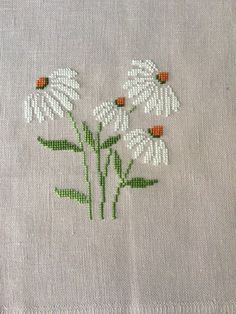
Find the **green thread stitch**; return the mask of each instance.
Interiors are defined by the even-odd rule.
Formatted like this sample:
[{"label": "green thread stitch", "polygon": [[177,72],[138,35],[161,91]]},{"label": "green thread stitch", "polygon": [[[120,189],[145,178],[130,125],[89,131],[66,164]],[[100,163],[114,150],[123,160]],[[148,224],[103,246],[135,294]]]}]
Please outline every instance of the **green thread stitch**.
[{"label": "green thread stitch", "polygon": [[72,122],[73,128],[75,129],[77,136],[79,145],[83,151],[83,162],[85,179],[87,183],[88,202],[88,207],[89,217],[91,221],[93,219],[92,208],[92,195],[91,186],[91,182],[89,178],[89,170],[87,162],[86,153],[83,146],[83,143],[81,135],[76,123],[71,112],[69,112],[68,115]]},{"label": "green thread stitch", "polygon": [[82,152],[82,148],[74,144],[69,142],[66,140],[46,140],[39,136],[37,139],[38,139],[38,142],[44,146],[53,150],[71,150],[75,152]]},{"label": "green thread stitch", "polygon": [[99,207],[100,213],[100,218],[103,219],[104,219],[104,205],[106,201],[105,190],[105,178],[101,169],[101,149],[100,138],[100,134],[102,130],[102,123],[99,123],[96,137],[96,146],[97,164],[97,171],[99,178],[100,191],[101,195],[101,199]]},{"label": "green thread stitch", "polygon": [[41,137],[38,137],[38,142],[45,147],[54,150],[64,150],[78,152],[82,153],[83,156],[82,161],[83,159],[84,175],[87,186],[87,194],[84,193],[71,188],[67,189],[68,188],[61,189],[57,187],[53,190],[57,195],[62,198],[69,198],[78,202],[81,204],[87,204],[88,208],[88,213],[90,221],[93,219],[92,206],[92,199],[91,182],[89,178],[89,169],[87,163],[86,153],[84,149],[84,146],[80,132],[75,121],[71,112],[68,112],[68,116],[72,123],[72,126],[77,136],[78,145],[72,143],[65,140],[46,140]]},{"label": "green thread stitch", "polygon": [[108,168],[110,164],[111,160],[111,157],[113,152],[111,148],[110,147],[109,152],[107,156],[105,165],[104,174],[106,178],[108,174]]},{"label": "green thread stitch", "polygon": [[144,188],[148,186],[155,185],[153,184],[158,183],[158,180],[156,179],[147,179],[140,177],[136,177],[138,178],[132,178],[131,180],[127,180],[125,184],[127,185],[125,186],[130,186],[132,188]]},{"label": "green thread stitch", "polygon": [[84,204],[89,203],[89,199],[87,195],[81,192],[77,191],[74,189],[63,189],[55,188],[54,191],[61,197],[67,197],[71,199],[77,200],[79,203]]},{"label": "green thread stitch", "polygon": [[119,177],[120,177],[120,181],[116,189],[115,196],[114,194],[114,199],[112,205],[112,218],[115,219],[117,218],[117,204],[121,191],[121,189],[125,187],[126,185],[126,180],[133,165],[134,161],[135,160],[131,159],[127,168],[124,174],[122,174],[122,162],[117,152],[115,152],[114,161],[114,166]]},{"label": "green thread stitch", "polygon": [[[128,98],[134,98],[130,104],[124,96],[105,102],[94,109],[94,118],[99,121],[95,133],[91,130],[87,122],[83,121],[78,126],[71,112],[72,108],[71,100],[80,99],[77,90],[80,86],[76,80],[77,72],[68,68],[55,70],[49,77],[41,77],[35,82],[38,93],[29,95],[25,103],[25,114],[27,122],[32,122],[33,113],[40,122],[44,121],[45,115],[54,120],[55,113],[61,117],[66,110],[77,140],[75,144],[65,139],[48,140],[38,135],[37,140],[39,144],[53,151],[68,151],[81,154],[86,192],[72,188],[63,188],[55,187],[53,192],[62,198],[67,198],[87,207],[90,221],[94,218],[94,208],[92,191],[92,185],[99,188],[100,199],[98,206],[98,215],[103,221],[106,202],[107,188],[106,183],[110,168],[118,178],[118,184],[115,188],[111,206],[111,215],[113,219],[117,219],[117,207],[122,189],[127,188],[135,189],[146,188],[156,185],[159,180],[137,176],[129,177],[136,159],[143,156],[144,163],[151,163],[156,166],[162,163],[168,165],[168,151],[162,138],[163,130],[163,125],[155,125],[147,129],[136,129],[128,131],[130,117],[140,106],[144,106],[144,113],[150,113],[155,109],[157,115],[163,114],[167,117],[178,110],[180,104],[171,87],[165,83],[168,79],[168,72],[160,72],[151,60],[132,60],[132,70],[128,72],[129,78],[124,87],[128,92]],[[132,157],[126,168],[119,152],[115,147],[123,139],[127,147],[133,151]],[[103,141],[102,136],[103,127],[111,123],[115,123],[115,132],[120,131],[125,133],[124,135],[118,134],[112,134]],[[90,154],[94,154],[96,162],[96,172],[98,181],[93,180],[88,158],[91,162]],[[53,98],[47,93],[48,89],[54,91]],[[43,93],[39,94],[44,87],[48,87]],[[53,90],[55,86],[60,90]],[[155,85],[155,88],[148,88]]]}]

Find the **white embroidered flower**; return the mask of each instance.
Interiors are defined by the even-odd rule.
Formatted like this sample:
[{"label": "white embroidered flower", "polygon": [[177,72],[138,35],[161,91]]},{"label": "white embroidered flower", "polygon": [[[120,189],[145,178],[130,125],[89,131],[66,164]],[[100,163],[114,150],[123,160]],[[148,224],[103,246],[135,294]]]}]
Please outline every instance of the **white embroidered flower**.
[{"label": "white embroidered flower", "polygon": [[132,66],[133,66],[132,70],[128,72],[129,80],[124,84],[123,88],[128,90],[128,97],[133,99],[133,105],[136,106],[141,104],[145,104],[144,110],[146,114],[155,110],[157,116],[163,114],[166,116],[170,115],[171,111],[177,112],[180,105],[178,100],[170,86],[165,84],[168,79],[168,72],[160,72],[154,63],[150,60],[132,60]]},{"label": "white embroidered flower", "polygon": [[109,124],[113,121],[115,122],[115,131],[119,130],[123,131],[127,130],[129,122],[129,112],[124,109],[125,103],[125,99],[124,97],[120,97],[113,101],[108,101],[103,103],[99,106],[94,109],[94,115],[96,120],[102,122],[103,126],[105,126]]},{"label": "white embroidered flower", "polygon": [[55,70],[49,77],[40,77],[36,82],[36,88],[38,92],[30,94],[25,101],[25,117],[28,123],[30,122],[36,117],[40,123],[47,117],[54,119],[56,115],[63,117],[65,112],[71,111],[73,108],[73,100],[79,99],[79,95],[77,91],[80,87],[78,83],[75,78],[77,76],[77,72],[68,68]]},{"label": "white embroidered flower", "polygon": [[157,125],[152,127],[147,130],[141,129],[137,129],[130,132],[124,136],[124,139],[127,143],[127,147],[133,150],[133,158],[136,159],[140,157],[144,152],[144,160],[143,158],[144,163],[151,163],[156,166],[161,163],[168,164],[168,150],[165,145],[164,141],[159,138],[163,135],[163,126]]}]

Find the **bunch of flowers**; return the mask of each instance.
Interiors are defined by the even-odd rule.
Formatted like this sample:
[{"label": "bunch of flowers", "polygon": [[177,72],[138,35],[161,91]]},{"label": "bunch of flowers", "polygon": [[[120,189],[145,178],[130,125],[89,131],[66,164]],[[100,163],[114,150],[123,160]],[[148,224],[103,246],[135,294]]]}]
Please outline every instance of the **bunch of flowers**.
[{"label": "bunch of flowers", "polygon": [[[28,123],[36,119],[40,122],[44,121],[47,117],[53,120],[56,116],[63,117],[66,113],[71,122],[78,142],[72,143],[65,139],[49,140],[38,136],[38,142],[46,148],[56,151],[72,151],[82,155],[86,191],[82,191],[72,188],[57,188],[53,189],[58,196],[69,198],[81,204],[87,205],[89,218],[93,220],[94,212],[92,181],[91,175],[87,160],[86,144],[96,156],[96,165],[100,198],[99,206],[100,218],[104,220],[104,209],[106,201],[106,182],[109,171],[112,166],[118,178],[119,183],[115,190],[112,205],[112,217],[117,219],[117,205],[122,188],[145,188],[156,184],[159,180],[140,177],[131,177],[130,174],[136,159],[141,158],[144,163],[150,163],[156,166],[162,163],[168,165],[168,150],[162,138],[163,134],[163,125],[154,125],[147,129],[138,128],[133,130],[129,130],[129,119],[138,106],[143,106],[145,114],[153,112],[158,116],[162,114],[166,116],[178,110],[179,103],[171,87],[167,85],[168,73],[159,71],[155,64],[150,60],[132,60],[132,69],[128,73],[128,79],[123,88],[128,91],[128,99],[122,96],[112,101],[107,101],[95,108],[93,114],[98,123],[95,134],[84,120],[77,124],[72,114],[73,102],[79,98],[79,84],[77,80],[77,72],[68,68],[55,70],[49,77],[40,77],[36,82],[36,89],[39,91],[28,96],[25,102],[25,116]],[[115,145],[122,139],[133,154],[131,159],[126,167]],[[102,142],[101,137],[102,129],[110,124],[114,124],[114,133]]]}]

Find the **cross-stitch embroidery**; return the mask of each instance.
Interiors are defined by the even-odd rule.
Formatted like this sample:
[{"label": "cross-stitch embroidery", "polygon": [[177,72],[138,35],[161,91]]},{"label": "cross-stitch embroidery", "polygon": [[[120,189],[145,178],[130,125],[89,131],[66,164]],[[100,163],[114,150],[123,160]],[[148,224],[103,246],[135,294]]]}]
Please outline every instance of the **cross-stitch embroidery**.
[{"label": "cross-stitch embroidery", "polygon": [[124,140],[127,141],[127,147],[130,149],[134,149],[133,158],[136,159],[145,151],[144,159],[144,163],[148,163],[152,162],[155,166],[161,163],[168,164],[168,151],[163,140],[159,139],[163,133],[163,126],[156,125],[152,127],[147,130],[139,129],[134,130],[130,132],[124,136]]},{"label": "cross-stitch embroidery", "polygon": [[132,63],[133,68],[128,73],[129,78],[123,87],[128,90],[128,97],[133,99],[133,104],[135,108],[139,105],[144,105],[144,109],[145,113],[149,113],[155,111],[156,115],[164,114],[166,116],[170,115],[172,111],[176,112],[178,109],[180,104],[171,87],[165,84],[168,79],[168,72],[160,72],[154,63],[150,60],[133,60]]},{"label": "cross-stitch embroidery", "polygon": [[95,107],[94,113],[95,119],[101,122],[102,122],[103,127],[115,120],[115,131],[125,131],[128,129],[129,125],[128,126],[129,120],[129,112],[124,108],[125,106],[125,97],[120,97],[113,101],[109,101],[105,102],[101,105],[96,108]]},{"label": "cross-stitch embroidery", "polygon": [[[172,112],[178,111],[179,103],[171,87],[165,84],[168,80],[168,72],[160,72],[151,60],[132,60],[132,70],[128,72],[129,78],[123,88],[128,91],[128,97],[132,100],[128,102],[124,96],[104,102],[95,108],[93,114],[98,123],[96,132],[92,131],[84,120],[77,124],[71,112],[73,108],[73,101],[79,99],[79,84],[76,79],[77,72],[68,68],[57,70],[47,77],[39,77],[36,81],[37,92],[28,96],[25,102],[25,117],[28,123],[36,117],[40,123],[47,117],[54,119],[56,115],[63,117],[65,112],[71,122],[77,140],[75,144],[65,139],[58,139],[54,140],[38,137],[38,143],[45,147],[54,151],[70,151],[80,154],[83,166],[86,191],[81,191],[71,187],[67,188],[55,187],[54,191],[59,197],[68,198],[88,207],[88,217],[92,220],[94,216],[94,208],[92,191],[92,184],[96,184],[91,179],[86,146],[90,147],[90,153],[95,154],[98,181],[97,185],[100,191],[99,213],[101,219],[104,219],[104,212],[106,200],[107,190],[106,182],[109,171],[113,169],[118,178],[118,183],[114,193],[111,209],[111,214],[113,219],[117,218],[117,206],[121,192],[123,188],[146,188],[154,185],[159,181],[155,178],[132,177],[131,172],[137,158],[142,158],[144,163],[150,163],[155,166],[162,164],[168,165],[168,150],[162,138],[164,129],[163,125],[154,125],[146,129],[140,128],[129,130],[129,118],[139,105],[144,105],[144,113],[151,113],[154,109],[157,115],[163,114],[167,116]],[[115,147],[119,141],[123,141],[132,152],[132,159],[128,162],[124,162],[119,152]],[[111,135],[103,141],[101,136],[104,127],[114,122],[114,129],[115,133]]]},{"label": "cross-stitch embroidery", "polygon": [[47,116],[48,117],[53,120],[56,116],[63,117],[65,112],[70,112],[73,108],[73,100],[79,99],[79,95],[77,91],[79,88],[79,83],[75,79],[77,72],[68,68],[64,69],[59,69],[55,71],[48,77],[41,77],[36,80],[36,89],[39,90],[38,93],[32,94],[28,96],[25,102],[25,117],[27,122],[31,122],[36,116],[39,122],[43,122]]}]

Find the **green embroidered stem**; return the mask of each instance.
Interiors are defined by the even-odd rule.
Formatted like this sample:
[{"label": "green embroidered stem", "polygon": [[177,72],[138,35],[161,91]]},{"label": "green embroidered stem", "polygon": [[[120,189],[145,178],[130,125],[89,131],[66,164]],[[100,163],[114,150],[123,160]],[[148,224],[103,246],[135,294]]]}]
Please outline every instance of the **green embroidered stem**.
[{"label": "green embroidered stem", "polygon": [[101,169],[101,149],[100,138],[100,134],[102,130],[102,123],[100,123],[99,122],[98,127],[96,142],[96,146],[97,164],[97,172],[99,179],[99,181],[101,197],[99,206],[100,216],[101,219],[104,219],[104,205],[106,200],[105,195],[105,177]]},{"label": "green embroidered stem", "polygon": [[134,162],[134,161],[135,160],[131,159],[129,164],[124,175],[125,180],[129,174],[130,171]]},{"label": "green embroidered stem", "polygon": [[134,161],[135,160],[131,159],[129,164],[125,172],[120,181],[115,193],[114,199],[112,205],[112,218],[115,219],[117,218],[117,213],[116,215],[117,209],[118,208],[116,208],[119,196],[120,196],[121,190],[126,185],[125,182],[128,176],[134,162]]},{"label": "green embroidered stem", "polygon": [[92,214],[92,198],[91,183],[89,179],[89,171],[88,166],[86,160],[86,155],[84,150],[83,152],[83,163],[85,171],[85,176],[88,186],[88,193],[89,201],[88,199],[89,203],[88,204],[89,208],[89,217],[91,221],[93,219]]},{"label": "green embroidered stem", "polygon": [[83,159],[84,173],[87,185],[88,201],[88,211],[90,220],[94,219],[93,218],[92,211],[92,198],[91,183],[89,179],[89,169],[87,163],[86,157],[86,153],[84,149],[83,143],[80,132],[75,121],[71,112],[68,112],[68,116],[72,122],[73,128],[75,129],[77,136],[78,143],[83,154]]},{"label": "green embroidered stem", "polygon": [[108,168],[110,164],[111,158],[113,152],[111,148],[109,149],[109,153],[107,157],[105,165],[104,176],[107,177],[108,173]]},{"label": "green embroidered stem", "polygon": [[67,112],[68,116],[70,119],[72,123],[72,125],[75,130],[77,136],[78,144],[79,144],[81,149],[83,149],[83,143],[82,141],[80,132],[77,126],[76,121],[75,121],[73,116],[71,112]]}]

